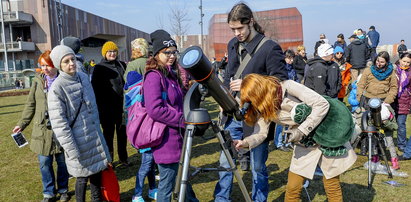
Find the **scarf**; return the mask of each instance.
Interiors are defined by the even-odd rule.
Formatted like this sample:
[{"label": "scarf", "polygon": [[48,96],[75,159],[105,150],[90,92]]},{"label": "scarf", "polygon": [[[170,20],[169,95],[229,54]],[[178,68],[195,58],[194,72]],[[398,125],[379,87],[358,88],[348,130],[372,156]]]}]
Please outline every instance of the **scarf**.
[{"label": "scarf", "polygon": [[380,81],[384,80],[391,75],[392,71],[393,71],[393,67],[391,63],[390,62],[387,66],[387,67],[381,69],[377,69],[373,64],[371,67],[371,71],[374,76]]},{"label": "scarf", "polygon": [[50,88],[53,82],[54,82],[58,75],[57,75],[53,78],[50,77],[46,75],[45,77],[46,81],[46,86],[45,86],[47,90],[48,92]]},{"label": "scarf", "polygon": [[400,98],[402,94],[406,89],[408,86],[410,82],[410,78],[411,74],[409,70],[409,67],[400,67],[398,64],[397,68],[398,86],[398,93],[397,97]]}]

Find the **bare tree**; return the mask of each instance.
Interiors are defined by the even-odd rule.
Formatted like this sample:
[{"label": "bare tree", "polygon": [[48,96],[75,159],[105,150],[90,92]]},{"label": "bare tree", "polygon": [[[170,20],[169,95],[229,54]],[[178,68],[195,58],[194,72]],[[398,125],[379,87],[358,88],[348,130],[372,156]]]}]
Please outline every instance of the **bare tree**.
[{"label": "bare tree", "polygon": [[190,21],[188,17],[188,13],[186,9],[185,8],[181,8],[176,4],[175,3],[175,7],[170,8],[171,11],[170,16],[170,22],[171,26],[170,28],[173,34],[175,34],[177,38],[179,38],[180,45],[178,46],[182,48],[184,44],[183,43],[183,36],[186,35],[189,28],[188,22]]},{"label": "bare tree", "polygon": [[266,36],[275,41],[278,41],[278,35],[279,31],[273,18],[273,17],[265,15],[262,13],[261,12],[259,13],[255,12],[254,15],[258,23],[262,28],[264,31],[265,36]]},{"label": "bare tree", "polygon": [[162,15],[160,14],[161,15],[157,16],[157,25],[159,29],[165,29],[164,23],[164,19]]}]

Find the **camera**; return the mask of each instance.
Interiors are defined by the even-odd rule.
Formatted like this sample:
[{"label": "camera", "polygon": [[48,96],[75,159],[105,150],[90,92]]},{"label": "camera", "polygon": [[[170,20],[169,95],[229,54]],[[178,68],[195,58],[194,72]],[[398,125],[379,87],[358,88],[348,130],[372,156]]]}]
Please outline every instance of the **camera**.
[{"label": "camera", "polygon": [[44,115],[46,120],[46,128],[50,130],[52,129],[51,123],[49,118],[49,114],[48,111],[45,111]]}]

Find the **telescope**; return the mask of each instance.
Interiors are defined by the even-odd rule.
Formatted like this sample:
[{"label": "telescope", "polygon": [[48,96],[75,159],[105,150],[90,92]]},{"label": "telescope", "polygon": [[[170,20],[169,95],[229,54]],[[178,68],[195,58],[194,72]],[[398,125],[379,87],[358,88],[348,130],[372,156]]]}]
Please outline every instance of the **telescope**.
[{"label": "telescope", "polygon": [[[180,58],[179,64],[187,71],[191,74],[193,79],[204,86],[208,91],[209,95],[211,95],[214,99],[222,108],[224,113],[230,115],[234,116],[238,120],[243,120],[244,110],[239,109],[239,105],[235,99],[227,89],[223,85],[219,79],[218,79],[210,62],[207,58],[203,53],[200,47],[196,46],[192,46],[185,50],[182,54]],[[184,109],[186,119],[190,110]]]},{"label": "telescope", "polygon": [[224,155],[225,155],[231,168],[196,168],[196,171],[190,176],[193,176],[199,172],[203,171],[232,171],[236,179],[246,202],[251,202],[251,199],[233,160],[232,156],[236,156],[236,151],[232,144],[230,133],[221,129],[215,121],[211,121],[210,115],[206,109],[200,108],[200,104],[206,96],[212,96],[216,102],[220,105],[225,114],[233,116],[238,120],[242,120],[245,113],[250,105],[250,103],[244,104],[244,108],[240,109],[239,105],[229,91],[223,86],[222,82],[218,79],[210,62],[204,54],[201,48],[197,46],[193,46],[186,49],[180,56],[179,63],[185,70],[191,74],[192,78],[196,81],[190,88],[184,98],[184,114],[186,126],[182,151],[179,163],[179,167],[176,179],[175,188],[173,192],[172,201],[184,202],[185,201],[189,170],[193,136],[202,136],[208,127],[211,125],[213,131],[218,139]]}]

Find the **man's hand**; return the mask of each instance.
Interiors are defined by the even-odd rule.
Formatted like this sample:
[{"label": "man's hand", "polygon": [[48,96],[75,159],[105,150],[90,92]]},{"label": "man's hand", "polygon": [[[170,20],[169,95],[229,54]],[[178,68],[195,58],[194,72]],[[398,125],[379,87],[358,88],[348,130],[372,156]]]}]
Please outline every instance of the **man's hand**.
[{"label": "man's hand", "polygon": [[304,137],[304,133],[299,130],[300,129],[294,128],[296,129],[286,130],[283,132],[290,135],[288,135],[288,141],[286,142],[293,143],[298,142]]},{"label": "man's hand", "polygon": [[248,149],[249,145],[246,141],[240,140],[233,140],[233,144],[235,147],[237,151],[241,149]]},{"label": "man's hand", "polygon": [[242,80],[243,79],[237,79],[230,82],[230,89],[233,91],[240,91]]}]

